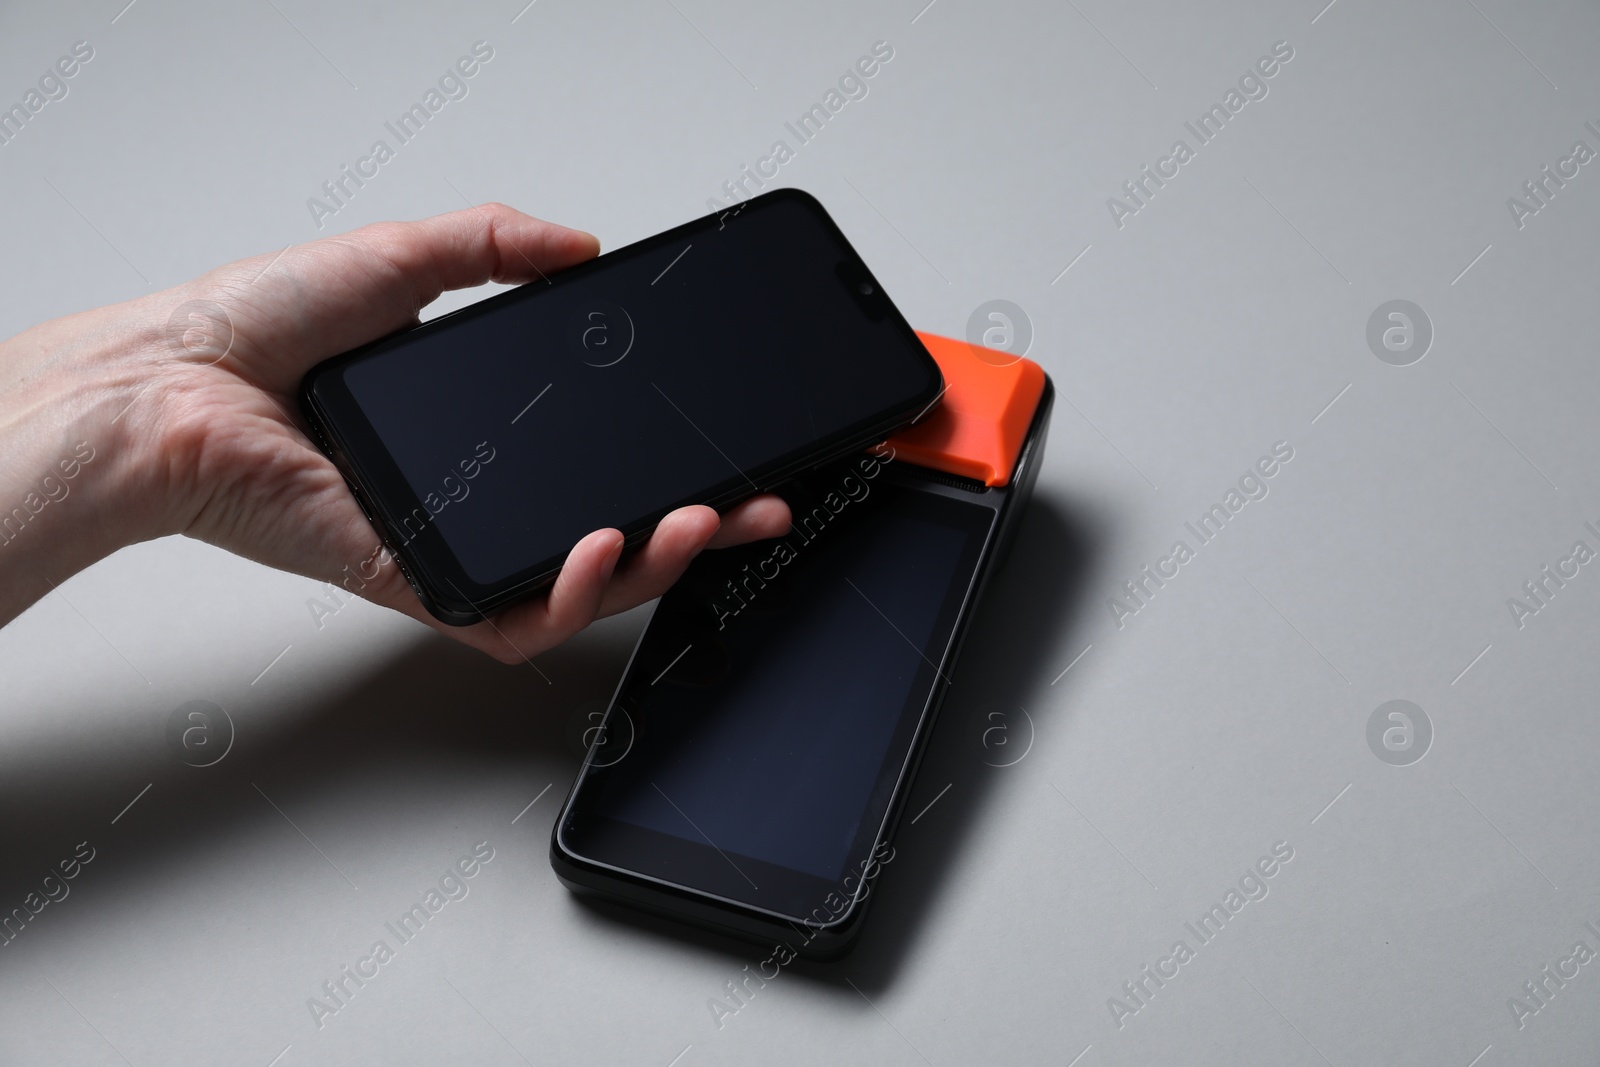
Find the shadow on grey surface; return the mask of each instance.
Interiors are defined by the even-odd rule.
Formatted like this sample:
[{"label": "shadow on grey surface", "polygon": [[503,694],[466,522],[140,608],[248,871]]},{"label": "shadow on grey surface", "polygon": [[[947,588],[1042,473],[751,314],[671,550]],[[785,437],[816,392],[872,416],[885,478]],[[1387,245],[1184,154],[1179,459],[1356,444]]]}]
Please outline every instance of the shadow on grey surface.
[{"label": "shadow on grey surface", "polygon": [[605,701],[620,674],[641,620],[612,622],[538,658],[549,683],[532,667],[506,667],[441,637],[425,635],[402,645],[331,687],[286,686],[305,695],[230,714],[236,731],[226,755],[211,766],[186,766],[167,734],[165,716],[135,724],[115,737],[83,735],[64,745],[19,731],[7,738],[12,745],[41,744],[40,758],[16,765],[0,782],[0,856],[0,913],[20,905],[52,868],[85,840],[94,848],[93,874],[67,887],[134,902],[208,851],[228,852],[256,820],[286,820],[287,814],[374,811],[374,818],[356,820],[382,829],[384,807],[439,804],[461,781],[503,768],[565,789],[580,760],[567,729],[574,710]]},{"label": "shadow on grey surface", "polygon": [[[1083,591],[1097,552],[1084,524],[1045,493],[1036,495],[1022,521],[1012,555],[989,588],[975,618],[895,840],[896,856],[882,869],[861,937],[853,952],[834,962],[793,961],[784,971],[833,986],[856,998],[846,979],[868,994],[889,987],[918,939],[938,936],[927,923],[963,846],[989,815],[988,797],[998,775],[1024,773],[1025,762],[1009,768],[991,765],[1014,757],[982,747],[985,713],[991,709],[1014,712],[1027,694],[1048,683],[1065,664],[1055,662],[1060,650],[1077,645],[1067,639],[1084,620]],[[769,950],[611,903],[574,896],[574,915],[592,918],[597,929],[617,922],[644,935],[691,944],[704,953],[726,956],[734,979],[745,963],[754,964],[768,957]],[[1040,731],[1047,730],[1061,717],[1033,709],[1032,722]],[[909,823],[949,782],[949,790],[916,826]]]}]

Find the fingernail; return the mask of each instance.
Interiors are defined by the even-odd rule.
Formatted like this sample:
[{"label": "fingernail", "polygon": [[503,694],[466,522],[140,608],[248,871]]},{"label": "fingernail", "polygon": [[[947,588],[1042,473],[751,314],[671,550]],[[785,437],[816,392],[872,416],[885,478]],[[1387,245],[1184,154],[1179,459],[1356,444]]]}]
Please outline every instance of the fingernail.
[{"label": "fingernail", "polygon": [[613,546],[608,552],[602,563],[602,580],[609,581],[620,559],[625,542],[624,538],[619,536]]}]

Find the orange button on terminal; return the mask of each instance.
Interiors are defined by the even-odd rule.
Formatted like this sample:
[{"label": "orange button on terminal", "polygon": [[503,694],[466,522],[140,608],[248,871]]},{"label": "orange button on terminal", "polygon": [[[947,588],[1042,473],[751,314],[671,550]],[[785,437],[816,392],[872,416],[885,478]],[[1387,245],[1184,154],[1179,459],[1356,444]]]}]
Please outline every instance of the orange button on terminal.
[{"label": "orange button on terminal", "polygon": [[897,459],[980,481],[991,487],[1008,484],[1046,383],[1042,367],[1029,360],[947,337],[921,332],[917,334],[938,364],[946,381],[946,390],[937,405],[919,423],[887,439]]}]

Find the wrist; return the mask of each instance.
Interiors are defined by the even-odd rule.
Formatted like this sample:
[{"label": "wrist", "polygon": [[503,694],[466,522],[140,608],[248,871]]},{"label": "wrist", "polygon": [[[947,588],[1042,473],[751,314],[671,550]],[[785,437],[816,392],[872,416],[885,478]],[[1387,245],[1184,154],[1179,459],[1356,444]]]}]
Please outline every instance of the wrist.
[{"label": "wrist", "polygon": [[0,345],[0,505],[0,625],[14,617],[67,578],[127,544],[155,535],[153,526],[141,503],[141,487],[149,482],[150,460],[141,454],[129,424],[129,409],[146,377],[139,372],[140,352],[152,351],[155,330],[142,337],[124,306],[119,321],[96,311],[42,324]]}]

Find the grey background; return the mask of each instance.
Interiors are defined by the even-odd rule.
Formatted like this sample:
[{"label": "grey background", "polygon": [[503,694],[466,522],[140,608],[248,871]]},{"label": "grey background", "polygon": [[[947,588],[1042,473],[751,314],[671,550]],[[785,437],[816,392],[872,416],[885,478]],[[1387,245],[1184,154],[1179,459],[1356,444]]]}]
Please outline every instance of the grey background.
[{"label": "grey background", "polygon": [[[860,951],[835,967],[791,966],[718,1028],[706,1003],[764,954],[577,905],[547,868],[547,830],[577,763],[568,729],[609,692],[645,614],[613,619],[527,668],[504,668],[362,602],[314,625],[316,585],[181,539],[132,547],[70,581],[0,633],[0,793],[7,841],[0,910],[10,910],[85,838],[98,855],[0,956],[0,1058],[9,1063],[711,1063],[800,1062],[1138,1064],[1157,1062],[1510,1064],[1591,1062],[1600,1036],[1600,964],[1590,963],[1519,1030],[1507,1001],[1599,924],[1594,640],[1600,581],[1588,566],[1519,630],[1506,601],[1600,521],[1593,424],[1600,163],[1590,164],[1519,230],[1505,201],[1600,122],[1600,15],[1591,4],[1477,0],[1011,4],[908,0],[775,7],[655,0],[603,8],[554,0],[428,4],[115,1],[10,7],[0,16],[0,99],[9,104],[78,39],[97,55],[0,156],[2,329],[164,288],[218,263],[381,219],[418,217],[493,198],[596,232],[612,248],[693,216],[880,39],[895,57],[780,175],[825,202],[914,324],[958,337],[981,302],[1008,298],[1031,316],[1033,351],[1062,391],[1043,473],[1016,555],[981,615],[910,811],[937,802],[902,832]],[[320,232],[304,203],[479,39],[495,59]],[[497,850],[470,888],[319,1030],[306,1002],[478,841]],[[1296,52],[1269,87],[1120,230],[1105,204],[1280,39]],[[1119,627],[1108,601],[1280,440],[1295,458],[1143,608]],[[1277,841],[1296,858],[1121,1029],[1107,1005]],[[165,742],[171,710],[194,699],[225,707],[238,735],[221,763],[188,767]],[[1427,358],[1395,368],[1366,348],[1368,314],[1393,298],[1420,304],[1435,328]],[[1393,767],[1367,749],[1367,718],[1391,698],[1424,708],[1435,736],[1422,761]]]}]

